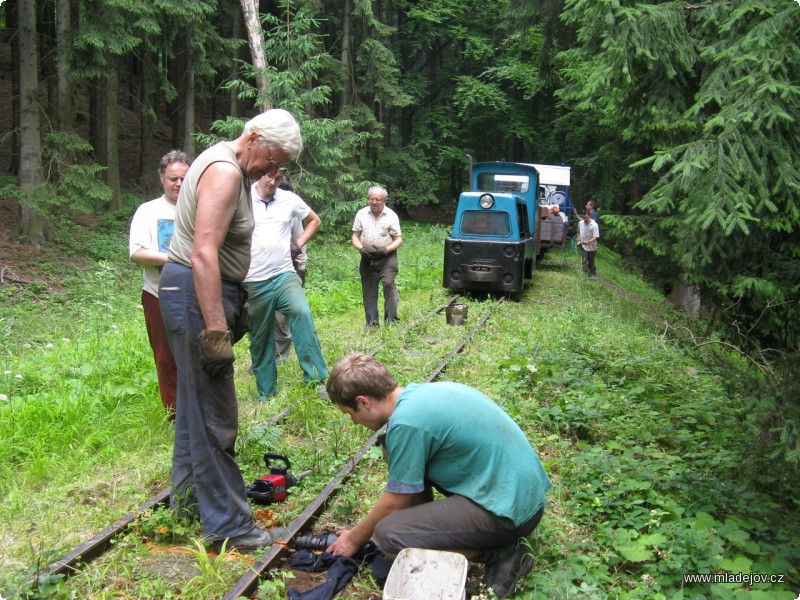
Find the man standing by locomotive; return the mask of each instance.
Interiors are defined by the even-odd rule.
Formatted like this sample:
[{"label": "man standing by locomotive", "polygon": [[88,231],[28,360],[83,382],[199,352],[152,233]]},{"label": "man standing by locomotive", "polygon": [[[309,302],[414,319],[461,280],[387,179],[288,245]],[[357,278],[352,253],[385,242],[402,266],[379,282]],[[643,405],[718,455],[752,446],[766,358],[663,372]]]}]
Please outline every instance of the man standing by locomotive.
[{"label": "man standing by locomotive", "polygon": [[588,209],[584,209],[581,220],[579,223],[579,241],[581,245],[583,272],[588,275],[595,276],[596,272],[595,260],[597,248],[597,241],[599,238],[599,232],[598,225],[592,220]]},{"label": "man standing by locomotive", "polygon": [[353,224],[351,243],[362,254],[359,269],[362,286],[362,294],[367,326],[379,326],[379,315],[377,306],[379,282],[383,284],[384,304],[384,319],[387,324],[399,321],[397,308],[399,297],[395,281],[398,270],[397,250],[402,244],[402,239],[399,218],[393,210],[385,206],[389,194],[384,187],[375,185],[369,188],[368,193],[369,206],[365,207],[358,211]]}]

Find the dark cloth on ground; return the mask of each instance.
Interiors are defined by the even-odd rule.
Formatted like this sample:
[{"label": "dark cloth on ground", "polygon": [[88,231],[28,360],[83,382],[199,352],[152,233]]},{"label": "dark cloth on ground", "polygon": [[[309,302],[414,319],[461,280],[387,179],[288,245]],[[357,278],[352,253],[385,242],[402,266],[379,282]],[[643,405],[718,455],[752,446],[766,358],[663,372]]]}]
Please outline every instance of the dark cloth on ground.
[{"label": "dark cloth on ground", "polygon": [[293,600],[330,600],[347,585],[359,569],[359,563],[354,559],[343,556],[334,555],[324,552],[318,555],[308,550],[300,550],[289,562],[291,567],[298,570],[313,572],[328,571],[328,577],[326,581],[310,590],[302,592],[294,588],[288,589],[288,599]]},{"label": "dark cloth on ground", "polygon": [[295,588],[290,588],[287,593],[288,600],[330,600],[350,582],[362,564],[371,564],[376,582],[381,586],[385,584],[392,562],[370,542],[364,546],[354,558],[331,554],[324,552],[318,554],[310,550],[304,549],[299,551],[289,559],[290,567],[299,571],[314,572],[328,571],[328,578],[324,583],[304,592],[300,591]]}]

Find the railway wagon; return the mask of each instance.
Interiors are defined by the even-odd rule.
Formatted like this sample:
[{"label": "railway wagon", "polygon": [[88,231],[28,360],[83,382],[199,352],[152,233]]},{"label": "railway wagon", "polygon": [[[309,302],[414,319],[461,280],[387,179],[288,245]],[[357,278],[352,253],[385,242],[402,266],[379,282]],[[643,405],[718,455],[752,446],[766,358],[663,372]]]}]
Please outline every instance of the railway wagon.
[{"label": "railway wagon", "polygon": [[[566,238],[572,206],[569,197],[569,167],[493,161],[470,165],[470,191],[460,194],[451,235],[445,239],[443,278],[444,287],[453,290],[491,292],[519,295],[523,291],[525,280],[531,278],[537,258],[541,258],[547,249],[556,245],[562,246]],[[559,222],[550,220],[551,206],[559,206]]]}]

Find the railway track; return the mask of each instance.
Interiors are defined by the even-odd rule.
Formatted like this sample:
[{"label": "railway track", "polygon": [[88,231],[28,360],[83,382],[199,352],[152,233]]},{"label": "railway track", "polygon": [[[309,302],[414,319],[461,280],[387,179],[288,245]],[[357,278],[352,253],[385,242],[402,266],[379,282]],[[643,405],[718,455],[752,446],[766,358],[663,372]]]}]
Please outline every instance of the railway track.
[{"label": "railway track", "polygon": [[[353,474],[360,461],[377,442],[380,432],[376,432],[345,463],[336,474],[319,493],[286,528],[284,537],[267,549],[223,597],[224,600],[235,600],[243,596],[250,597],[257,590],[259,583],[268,573],[277,569],[281,560],[288,552],[288,548],[297,534],[309,529],[330,500],[334,498],[342,483]],[[115,539],[123,535],[144,515],[155,508],[169,505],[170,489],[166,488],[85,542],[77,546],[61,558],[49,565],[44,576],[49,577],[69,577],[79,572],[83,567],[104,554],[112,545]],[[425,379],[426,383],[434,381],[440,377],[454,357],[463,351],[484,326],[504,297],[499,297],[471,328],[464,328],[468,333],[458,342]],[[444,304],[436,308],[406,327],[410,330],[455,303],[462,296],[453,296]],[[290,413],[289,408],[268,420],[272,424],[276,424]],[[370,352],[374,355],[386,348],[384,343]]]}]

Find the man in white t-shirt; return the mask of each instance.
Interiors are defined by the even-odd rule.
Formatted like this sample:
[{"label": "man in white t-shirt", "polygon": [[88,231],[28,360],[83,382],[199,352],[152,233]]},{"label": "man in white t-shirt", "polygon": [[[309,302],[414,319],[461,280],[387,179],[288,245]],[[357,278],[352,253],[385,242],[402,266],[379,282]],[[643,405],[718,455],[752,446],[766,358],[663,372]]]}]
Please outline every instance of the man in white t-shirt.
[{"label": "man in white t-shirt", "polygon": [[178,195],[189,166],[186,154],[178,150],[173,150],[162,157],[158,171],[164,194],[139,206],[132,220],[129,241],[129,257],[142,266],[143,278],[142,303],[148,335],[155,359],[160,393],[163,405],[174,419],[176,400],[177,371],[165,331],[158,298],[158,289],[161,267],[166,263],[174,227],[174,217]]},{"label": "man in white t-shirt", "polygon": [[[275,317],[275,352],[276,364],[281,364],[289,359],[292,343],[291,330],[288,319],[282,312],[276,310]],[[307,270],[307,246],[302,246],[299,253],[293,257],[293,265],[304,286]],[[276,187],[282,189],[294,192],[293,185],[289,176],[284,173],[276,176]],[[297,218],[292,218],[292,241],[296,242],[303,233],[303,222]]]},{"label": "man in white t-shirt", "polygon": [[[252,240],[250,269],[243,282],[248,295],[248,314],[251,358],[260,400],[265,400],[277,394],[277,370],[275,356],[275,312],[279,311],[288,317],[296,352],[305,384],[319,384],[326,380],[328,372],[301,279],[296,271],[292,260],[315,234],[321,224],[320,218],[296,193],[277,188],[275,175],[266,175],[253,184],[251,191],[255,226]],[[304,224],[303,232],[296,240],[292,240],[292,221],[297,218]]]}]

